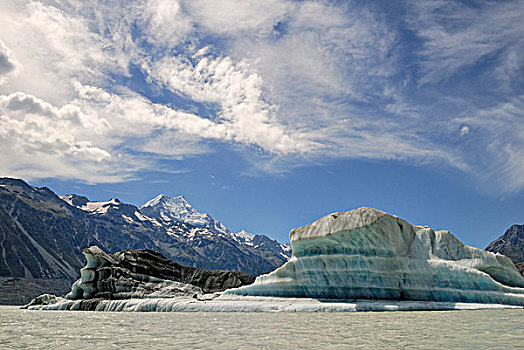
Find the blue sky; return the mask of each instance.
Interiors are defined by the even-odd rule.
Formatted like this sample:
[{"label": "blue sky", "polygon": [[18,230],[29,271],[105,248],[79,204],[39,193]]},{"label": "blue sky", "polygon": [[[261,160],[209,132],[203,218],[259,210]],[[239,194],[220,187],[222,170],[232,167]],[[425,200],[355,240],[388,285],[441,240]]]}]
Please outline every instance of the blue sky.
[{"label": "blue sky", "polygon": [[101,1],[6,1],[0,8],[0,175],[23,178],[34,185],[47,185],[60,194],[75,192],[99,201],[113,197],[139,205],[161,192],[170,195],[184,194],[197,209],[208,212],[234,230],[244,229],[286,241],[289,230],[330,212],[348,210],[363,205],[376,207],[415,223],[452,231],[467,244],[483,247],[513,223],[522,223],[524,206],[524,6],[522,1],[275,1],[183,0]]}]

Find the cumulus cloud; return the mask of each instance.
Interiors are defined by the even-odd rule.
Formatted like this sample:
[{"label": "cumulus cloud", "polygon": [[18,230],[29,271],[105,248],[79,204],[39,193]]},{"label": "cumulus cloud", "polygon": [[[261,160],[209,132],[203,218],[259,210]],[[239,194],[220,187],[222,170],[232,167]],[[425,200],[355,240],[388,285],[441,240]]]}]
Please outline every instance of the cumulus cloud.
[{"label": "cumulus cloud", "polygon": [[75,105],[68,105],[58,108],[33,96],[20,92],[0,97],[0,113],[4,143],[19,149],[37,153],[56,154],[60,156],[71,155],[93,161],[99,161],[111,157],[107,151],[91,145],[91,141],[78,139],[78,134],[83,130],[98,133],[102,133],[110,125],[103,119],[98,120],[85,116]]},{"label": "cumulus cloud", "polygon": [[0,39],[0,85],[5,84],[7,80],[7,76],[11,75],[16,74],[18,70],[20,70],[21,66],[19,62],[15,59],[12,52],[6,47],[4,43]]},{"label": "cumulus cloud", "polygon": [[12,175],[19,175],[29,173],[33,177],[62,176],[66,177],[71,176],[88,181],[102,179],[107,180],[112,176],[97,175],[98,170],[105,167],[104,162],[111,158],[109,151],[93,144],[89,135],[104,133],[109,127],[108,123],[102,119],[91,118],[82,113],[77,106],[68,104],[58,108],[34,96],[21,92],[17,92],[12,94],[0,96],[0,149],[3,156],[1,162],[2,172]]},{"label": "cumulus cloud", "polygon": [[176,111],[164,106],[155,104],[130,91],[117,95],[96,87],[81,84],[77,82],[73,85],[79,96],[71,103],[58,107],[36,97],[19,91],[9,95],[0,95],[0,147],[4,155],[1,166],[4,172],[13,175],[30,174],[34,177],[46,177],[51,176],[70,177],[89,182],[121,181],[132,177],[136,171],[153,167],[150,155],[144,159],[132,153],[139,152],[160,156],[183,157],[200,154],[208,150],[206,146],[196,141],[194,135],[199,135],[198,140],[202,137],[224,137],[220,133],[213,130],[213,123],[194,115]]}]

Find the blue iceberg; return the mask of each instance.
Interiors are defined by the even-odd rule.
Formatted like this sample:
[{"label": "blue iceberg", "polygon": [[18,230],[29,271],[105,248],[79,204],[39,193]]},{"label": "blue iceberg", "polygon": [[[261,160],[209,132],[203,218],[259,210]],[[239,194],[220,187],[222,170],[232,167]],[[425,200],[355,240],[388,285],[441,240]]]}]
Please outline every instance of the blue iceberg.
[{"label": "blue iceberg", "polygon": [[253,284],[225,291],[223,296],[231,295],[328,299],[367,299],[516,305],[524,306],[524,280],[510,259],[504,256],[464,245],[447,231],[436,231],[426,226],[415,226],[399,218],[372,208],[363,207],[352,211],[330,214],[306,226],[295,229],[289,234],[293,253],[292,258],[283,266],[268,274],[259,276]]}]

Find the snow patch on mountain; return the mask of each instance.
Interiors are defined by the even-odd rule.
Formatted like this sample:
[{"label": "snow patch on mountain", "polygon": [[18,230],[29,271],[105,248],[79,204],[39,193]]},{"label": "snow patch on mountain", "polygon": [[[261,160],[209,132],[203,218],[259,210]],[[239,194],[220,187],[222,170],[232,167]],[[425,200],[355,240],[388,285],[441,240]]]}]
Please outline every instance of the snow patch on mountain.
[{"label": "snow patch on mountain", "polygon": [[240,230],[242,231],[237,232],[235,236],[236,240],[245,244],[252,246],[253,244],[253,238],[256,236],[253,234],[249,233],[244,230]]},{"label": "snow patch on mountain", "polygon": [[112,208],[118,208],[122,204],[119,199],[113,198],[108,201],[93,202],[89,201],[86,197],[79,196],[74,194],[72,195],[60,196],[60,198],[72,206],[92,214],[105,214]]}]

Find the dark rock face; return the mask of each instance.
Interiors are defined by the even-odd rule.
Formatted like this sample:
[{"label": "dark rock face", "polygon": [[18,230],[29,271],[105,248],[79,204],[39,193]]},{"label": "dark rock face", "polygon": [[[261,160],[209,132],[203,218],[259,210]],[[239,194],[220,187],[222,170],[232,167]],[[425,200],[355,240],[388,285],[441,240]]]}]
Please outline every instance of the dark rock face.
[{"label": "dark rock face", "polygon": [[524,262],[524,225],[512,225],[504,234],[487,246],[486,251],[497,252],[507,256],[512,259],[515,264]]},{"label": "dark rock face", "polygon": [[0,240],[3,253],[0,257],[0,277],[17,277],[29,279],[60,279],[72,281],[78,278],[78,269],[83,265],[82,249],[91,245],[98,244],[109,250],[117,250],[139,248],[156,247],[150,236],[139,234],[149,228],[145,225],[138,227],[118,227],[105,218],[93,217],[83,211],[69,205],[47,188],[36,188],[28,185],[21,180],[2,178],[0,182]]},{"label": "dark rock face", "polygon": [[520,262],[522,263],[516,263],[515,265],[517,269],[521,274],[523,277],[524,275],[524,262]]}]

